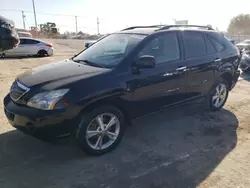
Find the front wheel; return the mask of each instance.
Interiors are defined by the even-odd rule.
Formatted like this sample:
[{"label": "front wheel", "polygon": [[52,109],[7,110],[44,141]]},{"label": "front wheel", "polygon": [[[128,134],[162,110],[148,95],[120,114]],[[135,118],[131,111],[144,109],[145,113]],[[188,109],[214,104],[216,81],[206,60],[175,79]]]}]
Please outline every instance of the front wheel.
[{"label": "front wheel", "polygon": [[219,110],[223,107],[227,100],[229,91],[229,87],[227,82],[225,80],[221,79],[214,85],[214,86],[209,96],[209,104],[210,110],[215,111]]},{"label": "front wheel", "polygon": [[90,155],[101,155],[110,151],[114,149],[118,145],[122,138],[124,133],[124,120],[123,115],[120,110],[114,107],[109,106],[100,107],[95,109],[90,113],[86,113],[82,115],[82,120],[77,128],[76,135],[76,139],[79,145],[83,150],[86,153]]}]

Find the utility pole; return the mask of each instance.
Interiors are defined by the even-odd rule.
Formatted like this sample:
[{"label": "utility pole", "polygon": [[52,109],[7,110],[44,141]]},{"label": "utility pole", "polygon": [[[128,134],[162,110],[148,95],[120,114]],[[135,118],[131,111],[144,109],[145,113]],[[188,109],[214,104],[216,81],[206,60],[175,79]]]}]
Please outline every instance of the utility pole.
[{"label": "utility pole", "polygon": [[76,36],[78,32],[78,25],[77,16],[75,16],[75,20],[76,30]]},{"label": "utility pole", "polygon": [[100,25],[99,19],[97,16],[97,34],[100,35],[99,28],[99,23]]},{"label": "utility pole", "polygon": [[23,23],[23,28],[26,29],[25,22],[25,17],[27,16],[24,15],[24,11],[22,11],[22,15]]},{"label": "utility pole", "polygon": [[35,26],[37,30],[38,28],[36,27],[38,27],[37,23],[36,14],[35,4],[34,0],[32,0],[33,6],[34,17],[35,21]]}]

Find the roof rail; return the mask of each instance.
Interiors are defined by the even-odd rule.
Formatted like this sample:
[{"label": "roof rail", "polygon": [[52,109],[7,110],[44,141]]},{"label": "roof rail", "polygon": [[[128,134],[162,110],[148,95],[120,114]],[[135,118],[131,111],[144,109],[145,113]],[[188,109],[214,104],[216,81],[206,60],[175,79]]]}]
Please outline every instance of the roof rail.
[{"label": "roof rail", "polygon": [[152,28],[156,27],[160,28],[165,26],[167,25],[152,25],[150,26],[134,26],[123,29],[120,31],[130,30],[138,28]]},{"label": "roof rail", "polygon": [[168,25],[166,26],[165,26],[159,29],[160,30],[164,30],[176,27],[193,27],[206,28],[208,30],[214,30],[212,27],[208,26],[194,25]]}]

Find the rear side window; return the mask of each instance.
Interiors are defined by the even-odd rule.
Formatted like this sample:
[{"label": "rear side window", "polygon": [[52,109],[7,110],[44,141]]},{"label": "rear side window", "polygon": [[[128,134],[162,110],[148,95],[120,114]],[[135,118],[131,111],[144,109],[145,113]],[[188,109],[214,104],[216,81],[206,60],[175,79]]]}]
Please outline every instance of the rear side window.
[{"label": "rear side window", "polygon": [[207,36],[208,40],[211,41],[211,42],[214,46],[217,52],[221,52],[224,48],[223,44],[219,43],[221,42],[212,37],[208,35]]},{"label": "rear side window", "polygon": [[183,32],[183,36],[185,51],[185,56],[187,59],[190,58],[194,58],[203,56],[207,54],[206,49],[205,37],[201,33],[190,31],[185,31]]},{"label": "rear side window", "polygon": [[28,44],[35,44],[39,43],[39,41],[28,39],[24,39],[25,42],[23,43]]},{"label": "rear side window", "polygon": [[210,40],[206,37],[206,42],[207,52],[208,54],[212,54],[216,53],[216,50],[214,46]]}]

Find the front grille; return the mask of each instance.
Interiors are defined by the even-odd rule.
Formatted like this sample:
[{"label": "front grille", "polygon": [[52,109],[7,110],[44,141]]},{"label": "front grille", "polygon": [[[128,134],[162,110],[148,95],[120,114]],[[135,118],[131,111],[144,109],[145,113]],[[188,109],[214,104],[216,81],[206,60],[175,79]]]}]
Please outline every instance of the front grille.
[{"label": "front grille", "polygon": [[10,96],[12,100],[16,101],[18,100],[29,91],[29,90],[30,89],[25,86],[21,84],[16,80],[12,85],[10,91]]}]

